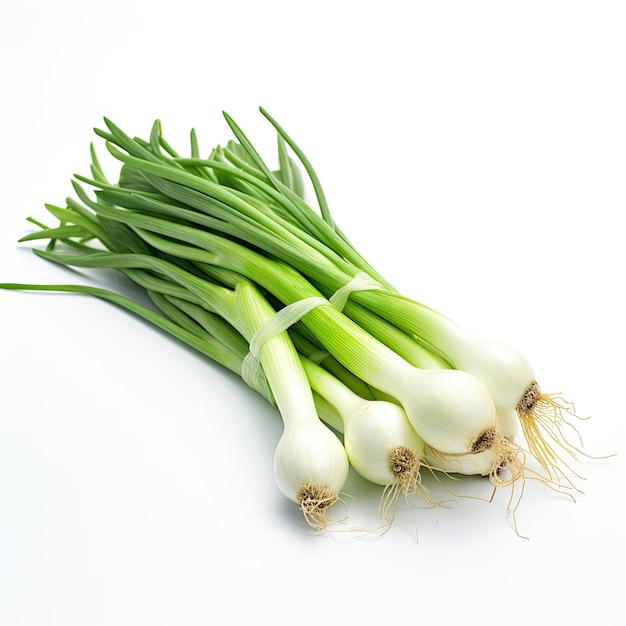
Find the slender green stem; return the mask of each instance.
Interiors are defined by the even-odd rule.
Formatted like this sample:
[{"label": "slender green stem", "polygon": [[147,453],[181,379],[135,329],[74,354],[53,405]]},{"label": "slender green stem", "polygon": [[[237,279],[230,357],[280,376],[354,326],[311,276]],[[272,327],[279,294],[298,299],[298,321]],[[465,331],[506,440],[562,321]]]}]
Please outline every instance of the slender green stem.
[{"label": "slender green stem", "polygon": [[221,341],[217,340],[199,326],[194,332],[142,305],[131,299],[109,290],[84,285],[62,284],[43,285],[39,284],[0,283],[0,289],[61,292],[81,294],[95,297],[112,303],[135,314],[230,370],[239,375],[241,371],[241,358],[239,354]]}]

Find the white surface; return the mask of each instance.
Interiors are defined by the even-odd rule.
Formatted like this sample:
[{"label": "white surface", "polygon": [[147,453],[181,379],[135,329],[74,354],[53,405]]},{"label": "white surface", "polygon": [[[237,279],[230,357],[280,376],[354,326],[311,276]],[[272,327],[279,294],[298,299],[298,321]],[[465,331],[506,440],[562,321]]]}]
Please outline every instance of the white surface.
[{"label": "white surface", "polygon": [[[0,624],[11,626],[381,623],[488,624],[616,624],[624,622],[623,444],[624,436],[624,227],[626,154],[625,11],[621,2],[196,2],[39,2],[3,3],[0,18],[2,207],[0,233],[0,281],[71,282],[88,279],[35,258],[17,239],[28,230],[26,215],[46,220],[43,202],[63,203],[73,172],[87,173],[90,133],[105,114],[129,132],[145,136],[154,118],[162,119],[166,136],[182,150],[190,127],[197,127],[204,150],[231,137],[220,110],[231,112],[265,154],[274,149],[274,137],[256,109],[262,104],[291,132],[317,167],[338,222],[370,260],[405,292],[445,312],[472,329],[516,345],[532,360],[544,388],[563,392],[589,420],[580,426],[589,453],[621,452],[615,459],[577,466],[587,480],[576,504],[536,484],[529,484],[517,516],[521,540],[505,513],[507,493],[491,504],[467,499],[436,512],[417,507],[418,544],[413,516],[404,508],[388,534],[358,539],[349,533],[315,536],[272,482],[272,453],[281,429],[277,414],[239,380],[110,305],[78,296],[0,292]],[[349,528],[368,523],[381,493],[353,476],[348,484]],[[489,497],[483,482],[471,481],[469,492]],[[97,280],[123,290],[125,284],[112,275]]]}]

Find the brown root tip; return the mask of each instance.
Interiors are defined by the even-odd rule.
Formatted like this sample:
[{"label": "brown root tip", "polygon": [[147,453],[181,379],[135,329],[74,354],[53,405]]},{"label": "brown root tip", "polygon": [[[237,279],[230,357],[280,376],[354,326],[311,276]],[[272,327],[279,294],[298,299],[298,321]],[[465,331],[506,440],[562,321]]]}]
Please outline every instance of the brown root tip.
[{"label": "brown root tip", "polygon": [[537,381],[532,381],[524,393],[517,406],[517,412],[520,414],[526,414],[531,413],[542,394]]},{"label": "brown root tip", "polygon": [[297,500],[308,524],[315,530],[324,530],[328,524],[328,520],[326,516],[326,512],[339,498],[338,494],[325,485],[321,485],[311,480],[302,484],[296,495]]},{"label": "brown root tip", "polygon": [[575,474],[560,455],[558,449],[575,459],[583,452],[568,440],[565,433],[565,429],[570,429],[580,438],[573,424],[565,418],[567,414],[577,419],[572,406],[557,395],[550,395],[542,393],[537,382],[533,380],[524,393],[516,408],[529,452],[539,464],[548,478],[553,479],[564,476],[564,468]]},{"label": "brown root tip", "polygon": [[400,446],[389,452],[389,469],[392,475],[394,481],[401,491],[407,492],[413,488],[416,479],[419,472],[420,462],[416,454],[406,446]]},{"label": "brown root tip", "polygon": [[388,468],[392,476],[391,480],[385,487],[382,494],[378,512],[385,524],[384,534],[389,530],[395,519],[400,496],[404,496],[405,501],[410,508],[408,497],[417,494],[431,504],[435,505],[428,491],[421,483],[420,471],[422,464],[419,456],[406,446],[398,446],[388,453]]},{"label": "brown root tip", "polygon": [[499,436],[495,428],[489,428],[484,431],[475,439],[470,448],[470,452],[476,454],[491,449],[494,444],[499,438]]},{"label": "brown root tip", "polygon": [[[526,463],[526,457],[523,450],[515,443],[508,439],[497,435],[495,440],[491,448],[494,460],[489,477],[490,481],[494,486],[501,487],[510,485],[523,476]],[[509,477],[504,477],[506,472]]]}]

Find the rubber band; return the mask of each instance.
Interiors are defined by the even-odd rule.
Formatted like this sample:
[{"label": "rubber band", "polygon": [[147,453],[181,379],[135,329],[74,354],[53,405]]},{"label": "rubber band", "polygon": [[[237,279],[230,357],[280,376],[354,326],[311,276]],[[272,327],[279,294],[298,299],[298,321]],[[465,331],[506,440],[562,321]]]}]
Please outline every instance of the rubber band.
[{"label": "rubber band", "polygon": [[258,361],[256,366],[250,368],[250,363],[245,360],[242,363],[241,376],[245,383],[259,393],[266,399],[273,404],[275,403],[270,387],[264,372]]},{"label": "rubber band", "polygon": [[376,289],[385,289],[380,283],[364,272],[359,272],[345,285],[337,290],[329,299],[330,303],[334,305],[339,311],[342,311],[349,297],[352,292]]},{"label": "rubber band", "polygon": [[286,306],[278,311],[264,322],[253,334],[249,343],[249,351],[242,363],[241,376],[249,386],[264,394],[268,387],[259,358],[260,349],[267,340],[286,330],[301,319],[305,315],[317,306],[329,304],[329,301],[322,297],[316,296],[297,301]]}]

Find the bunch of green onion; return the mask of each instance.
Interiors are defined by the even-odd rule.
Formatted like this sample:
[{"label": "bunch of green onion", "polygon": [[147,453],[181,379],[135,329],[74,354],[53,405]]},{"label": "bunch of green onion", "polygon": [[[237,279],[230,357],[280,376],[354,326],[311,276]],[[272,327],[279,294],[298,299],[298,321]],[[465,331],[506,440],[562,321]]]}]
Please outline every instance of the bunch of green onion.
[{"label": "bunch of green onion", "polygon": [[[569,470],[562,453],[576,458],[577,449],[566,439],[568,405],[558,397],[542,393],[529,361],[513,348],[472,334],[437,312],[400,293],[363,258],[333,220],[315,170],[295,142],[267,112],[260,110],[278,133],[278,168],[271,170],[233,119],[224,115],[235,137],[203,158],[192,129],[190,156],[181,156],[164,138],[158,120],[147,139],[133,138],[105,118],[106,130],[95,131],[121,166],[116,182],[107,179],[92,144],[90,177],[76,176],[72,182],[76,197],[68,198],[65,207],[45,205],[59,225],[49,227],[29,217],[38,228],[20,241],[49,240],[46,249],[33,249],[42,258],[64,265],[87,268],[116,268],[149,294],[153,308],[112,291],[83,285],[0,284],[1,288],[77,292],[103,298],[131,311],[232,371],[277,407],[285,427],[274,455],[274,475],[282,494],[297,503],[310,525],[319,530],[328,526],[327,511],[339,498],[351,467],[366,479],[384,487],[381,504],[385,517],[400,495],[430,498],[421,481],[421,471],[486,475],[495,486],[511,485],[525,476],[529,456],[534,459],[545,481],[561,481]],[[318,208],[306,203],[301,166],[308,176]]]}]

